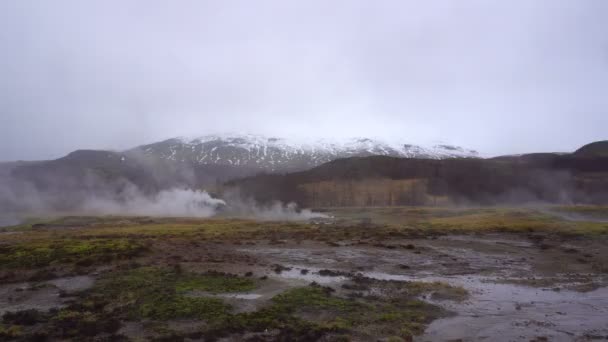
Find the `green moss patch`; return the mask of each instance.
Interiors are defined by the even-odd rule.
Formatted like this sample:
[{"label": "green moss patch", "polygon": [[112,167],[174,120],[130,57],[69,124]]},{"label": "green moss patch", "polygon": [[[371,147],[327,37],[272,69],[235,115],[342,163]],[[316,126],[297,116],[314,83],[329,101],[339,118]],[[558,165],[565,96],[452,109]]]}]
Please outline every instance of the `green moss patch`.
[{"label": "green moss patch", "polygon": [[161,319],[186,318],[217,319],[228,314],[230,307],[217,298],[195,297],[187,296],[187,291],[200,290],[212,293],[249,291],[257,287],[253,280],[220,273],[196,274],[152,267],[144,267],[112,276],[99,282],[92,292],[110,302],[112,307],[124,309],[131,318],[144,318]]},{"label": "green moss patch", "polygon": [[461,286],[455,286],[442,282],[419,282],[408,282],[404,285],[411,295],[418,296],[424,294],[431,294],[433,299],[443,299],[457,301],[463,301],[469,297],[469,292]]},{"label": "green moss patch", "polygon": [[8,268],[30,268],[47,266],[52,264],[71,263],[78,263],[84,266],[92,264],[108,262],[115,259],[127,258],[136,256],[145,250],[143,246],[129,239],[93,239],[89,240],[73,239],[67,239],[65,240],[28,242],[7,246],[0,246],[0,266]]},{"label": "green moss patch", "polygon": [[53,316],[50,322],[51,330],[55,336],[66,337],[71,337],[94,336],[99,334],[116,332],[120,327],[120,322],[115,318],[109,317],[109,314],[100,313],[96,313],[89,311],[83,311],[68,309],[62,309]]},{"label": "green moss patch", "polygon": [[424,326],[444,313],[440,308],[408,297],[392,298],[367,297],[353,298],[336,297],[329,288],[313,284],[311,286],[291,289],[272,298],[268,306],[255,312],[235,314],[215,323],[203,334],[208,337],[218,337],[229,333],[249,331],[280,330],[281,338],[292,340],[313,340],[327,334],[334,336],[360,336],[364,339],[383,336],[388,337],[393,335],[406,337],[423,332]]},{"label": "green moss patch", "polygon": [[8,325],[0,324],[0,340],[7,340],[16,339],[22,336],[23,331],[21,327],[16,325]]},{"label": "green moss patch", "polygon": [[202,275],[182,275],[175,285],[177,292],[200,291],[215,293],[244,292],[254,290],[256,287],[256,283],[252,279],[239,277],[237,276],[213,272],[209,272]]}]

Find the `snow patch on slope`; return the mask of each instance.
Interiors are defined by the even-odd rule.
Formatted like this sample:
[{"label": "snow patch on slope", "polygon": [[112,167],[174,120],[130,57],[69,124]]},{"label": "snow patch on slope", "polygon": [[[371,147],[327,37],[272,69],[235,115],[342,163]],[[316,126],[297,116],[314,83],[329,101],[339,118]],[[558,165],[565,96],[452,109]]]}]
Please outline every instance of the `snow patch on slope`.
[{"label": "snow patch on slope", "polygon": [[417,145],[401,142],[387,142],[380,139],[360,137],[341,140],[324,139],[305,141],[251,134],[227,134],[221,135],[215,134],[192,138],[176,138],[153,144],[140,147],[146,154],[153,154],[161,158],[177,161],[192,162],[199,164],[214,164],[238,166],[252,166],[271,171],[303,169],[313,167],[336,159],[350,157],[380,155],[398,157],[439,159],[460,157],[471,158],[480,157],[476,151],[441,143],[428,146]]}]

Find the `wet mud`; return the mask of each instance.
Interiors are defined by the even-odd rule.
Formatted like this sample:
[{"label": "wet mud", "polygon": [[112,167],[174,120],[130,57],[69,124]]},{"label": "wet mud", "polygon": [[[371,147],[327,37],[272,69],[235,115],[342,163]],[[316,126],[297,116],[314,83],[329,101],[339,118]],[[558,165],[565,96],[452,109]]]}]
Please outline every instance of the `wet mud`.
[{"label": "wet mud", "polygon": [[[471,293],[467,300],[460,302],[423,298],[454,313],[451,317],[441,318],[431,323],[422,335],[416,337],[415,341],[524,341],[537,340],[560,341],[588,341],[608,338],[608,278],[604,273],[595,271],[591,263],[605,263],[606,256],[602,246],[590,241],[544,241],[550,248],[542,246],[533,238],[496,234],[489,234],[485,236],[450,235],[435,239],[392,241],[389,245],[379,246],[350,242],[334,247],[316,243],[280,246],[259,246],[239,250],[283,266],[285,270],[279,272],[268,272],[268,276],[287,282],[315,282],[337,288],[353,276],[362,276],[379,280],[441,282],[462,287]],[[576,254],[587,254],[588,262],[581,262]]]}]

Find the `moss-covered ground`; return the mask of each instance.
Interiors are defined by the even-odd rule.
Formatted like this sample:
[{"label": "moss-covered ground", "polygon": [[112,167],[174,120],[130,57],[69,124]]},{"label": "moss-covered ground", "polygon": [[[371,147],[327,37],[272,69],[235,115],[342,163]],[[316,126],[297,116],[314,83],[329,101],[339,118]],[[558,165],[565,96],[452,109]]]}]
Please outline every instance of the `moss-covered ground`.
[{"label": "moss-covered ground", "polygon": [[[316,284],[291,286],[273,295],[252,310],[239,310],[222,294],[255,292],[269,280],[246,269],[237,275],[220,272],[210,265],[230,263],[235,260],[246,266],[255,263],[235,252],[236,246],[262,244],[266,246],[288,242],[311,241],[338,247],[343,240],[353,244],[364,241],[387,245],[399,238],[432,238],[444,234],[476,234],[496,232],[594,240],[608,238],[608,224],[596,219],[608,213],[606,207],[558,207],[534,209],[508,208],[468,208],[405,208],[329,209],[330,222],[258,222],[249,220],[129,217],[83,217],[75,216],[45,219],[32,219],[20,225],[0,230],[0,280],[2,284],[49,279],[59,276],[94,275],[96,285],[84,291],[69,294],[64,306],[48,311],[6,312],[0,325],[0,340],[36,339],[101,340],[126,340],[131,338],[124,330],[125,325],[136,324],[144,333],[145,339],[181,340],[188,338],[211,340],[229,336],[236,340],[246,336],[260,340],[303,341],[318,340],[373,340],[377,338],[408,340],[413,335],[420,334],[431,321],[448,313],[423,299],[463,301],[468,295],[466,290],[443,283],[385,282],[354,276],[341,286],[330,288]],[[602,265],[582,252],[566,252],[568,256],[581,258],[581,265]],[[186,330],[175,328],[176,321],[194,325]],[[564,219],[562,213],[577,213],[577,220]]]},{"label": "moss-covered ground", "polygon": [[[176,269],[149,267],[140,267],[106,275],[99,280],[94,287],[78,294],[68,306],[48,313],[41,313],[34,310],[6,313],[3,318],[4,323],[0,328],[0,337],[9,340],[15,338],[55,338],[86,339],[102,336],[113,339],[126,339],[118,333],[123,321],[143,321],[154,328],[159,338],[182,339],[189,337],[210,340],[236,334],[277,331],[273,339],[301,341],[315,340],[324,336],[333,339],[356,336],[370,339],[376,336],[394,336],[408,338],[415,334],[419,334],[430,321],[446,314],[440,308],[416,299],[421,294],[436,291],[440,286],[442,290],[450,289],[450,285],[407,282],[377,282],[370,279],[356,281],[365,282],[366,287],[389,290],[385,285],[391,284],[391,296],[351,295],[334,295],[334,289],[314,284],[308,286],[291,288],[271,298],[265,306],[256,311],[236,313],[232,307],[217,297],[188,295],[193,291],[204,291],[211,294],[250,291],[256,289],[260,280],[215,272],[196,274]],[[163,323],[182,319],[195,319],[201,324],[195,331],[184,333],[167,328]],[[30,329],[33,324],[37,329]]]}]

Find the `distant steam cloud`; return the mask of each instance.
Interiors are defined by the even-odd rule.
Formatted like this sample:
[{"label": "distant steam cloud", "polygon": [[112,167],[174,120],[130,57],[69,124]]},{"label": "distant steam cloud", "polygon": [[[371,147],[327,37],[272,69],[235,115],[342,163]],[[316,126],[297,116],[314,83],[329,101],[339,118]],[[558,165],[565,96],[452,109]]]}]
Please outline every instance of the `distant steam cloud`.
[{"label": "distant steam cloud", "polygon": [[185,189],[172,189],[168,190],[164,190],[153,196],[142,196],[138,194],[129,197],[124,201],[119,201],[95,198],[89,199],[84,203],[82,210],[87,213],[106,214],[135,215],[159,216],[209,217],[214,215],[218,209],[226,204],[223,200],[214,198],[204,191]]},{"label": "distant steam cloud", "polygon": [[299,209],[295,203],[284,204],[278,201],[267,204],[261,204],[252,199],[244,199],[233,194],[226,194],[225,199],[215,198],[206,191],[187,188],[175,188],[167,189],[151,194],[146,194],[130,182],[124,182],[119,195],[110,191],[92,192],[85,191],[74,194],[64,193],[62,197],[57,194],[41,192],[26,182],[13,182],[13,187],[7,187],[6,181],[0,189],[0,203],[0,226],[16,224],[20,219],[28,216],[49,215],[105,215],[148,216],[177,217],[196,217],[203,218],[218,215],[225,217],[235,217],[259,220],[302,221],[317,218],[325,218],[329,216],[306,209]]},{"label": "distant steam cloud", "polygon": [[[67,172],[55,174],[43,172],[46,186],[37,185],[35,182],[13,175],[14,165],[5,165],[0,168],[0,226],[16,224],[20,219],[33,216],[62,215],[115,215],[136,216],[209,217],[216,215],[261,220],[306,220],[328,216],[305,209],[300,210],[295,203],[284,204],[279,201],[263,204],[233,191],[222,193],[221,198],[215,197],[203,190],[196,189],[186,181],[176,181],[177,185],[165,181],[164,175],[176,175],[176,170],[164,170],[160,164],[146,163],[146,169],[157,177],[142,186],[124,177],[105,178],[96,173],[86,172],[85,177],[75,178]],[[189,175],[187,167],[180,175]],[[148,179],[146,173],[139,178]]]},{"label": "distant steam cloud", "polygon": [[260,204],[251,199],[245,200],[230,195],[226,200],[213,197],[205,191],[175,188],[168,190],[164,190],[153,196],[143,196],[135,189],[126,199],[121,201],[99,198],[90,198],[86,200],[83,206],[79,211],[90,214],[130,215],[188,217],[209,217],[219,214],[226,217],[239,217],[259,220],[278,221],[301,221],[318,218],[329,218],[325,214],[313,212],[309,209],[299,209],[296,203],[284,204],[278,200],[267,205]]},{"label": "distant steam cloud", "polygon": [[264,220],[272,220],[289,221],[306,220],[320,218],[329,218],[329,216],[321,213],[314,212],[309,209],[298,210],[298,207],[296,203],[292,202],[285,205],[278,201],[265,208],[257,208],[254,212],[253,217]]},{"label": "distant steam cloud", "polygon": [[285,204],[279,201],[275,201],[266,205],[260,204],[252,199],[244,200],[240,198],[232,197],[228,197],[226,212],[229,215],[240,217],[252,218],[260,220],[275,221],[302,221],[320,218],[329,218],[329,216],[322,213],[314,212],[309,209],[299,209],[296,203],[290,202],[292,203]]}]

